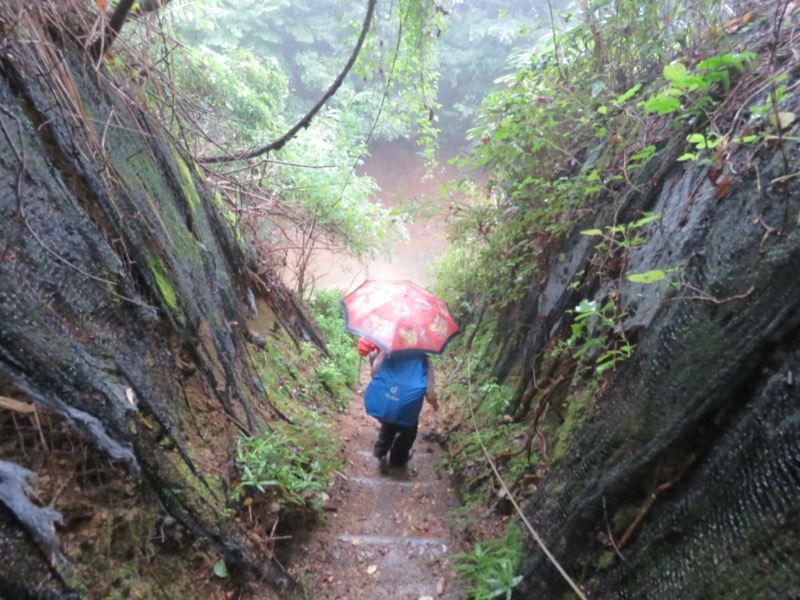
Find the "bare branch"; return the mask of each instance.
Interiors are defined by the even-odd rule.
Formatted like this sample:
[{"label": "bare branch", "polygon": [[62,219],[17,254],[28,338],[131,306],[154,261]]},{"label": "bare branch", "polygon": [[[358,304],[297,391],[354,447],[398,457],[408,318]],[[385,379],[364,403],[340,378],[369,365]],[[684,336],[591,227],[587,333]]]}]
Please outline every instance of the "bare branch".
[{"label": "bare branch", "polygon": [[108,26],[103,33],[93,44],[91,50],[93,58],[97,61],[111,46],[121,30],[130,10],[134,3],[134,0],[120,0],[112,14],[109,20]]},{"label": "bare branch", "polygon": [[[123,26],[129,15],[137,18],[161,8],[168,4],[172,0],[141,0],[137,2],[134,0],[120,0],[113,12],[108,17],[108,27],[104,32],[92,45],[92,55],[96,61],[110,48]],[[134,4],[138,4],[132,13],[130,12]]]},{"label": "bare branch", "polygon": [[139,0],[138,5],[131,16],[135,17],[139,17],[150,12],[153,12],[162,8],[171,2],[171,0]]},{"label": "bare branch", "polygon": [[197,158],[200,163],[215,163],[251,159],[273,151],[279,150],[301,130],[308,127],[314,117],[324,105],[335,93],[341,85],[354,64],[359,54],[365,38],[370,28],[375,7],[377,0],[369,0],[368,8],[357,43],[348,61],[343,70],[325,93],[309,112],[279,139],[262,148],[253,151],[231,155]]}]

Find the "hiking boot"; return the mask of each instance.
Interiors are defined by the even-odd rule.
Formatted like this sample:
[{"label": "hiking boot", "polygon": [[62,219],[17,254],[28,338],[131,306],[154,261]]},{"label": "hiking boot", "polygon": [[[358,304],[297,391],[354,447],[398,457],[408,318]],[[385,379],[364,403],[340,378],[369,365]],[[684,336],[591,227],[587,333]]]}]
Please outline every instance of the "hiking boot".
[{"label": "hiking boot", "polygon": [[401,469],[406,467],[409,461],[410,461],[414,454],[414,450],[412,449],[410,450],[409,450],[407,459],[404,462],[400,463],[393,463],[390,461],[390,465],[395,468]]},{"label": "hiking boot", "polygon": [[378,459],[378,467],[380,473],[385,474],[389,472],[389,462],[388,457],[385,455]]}]

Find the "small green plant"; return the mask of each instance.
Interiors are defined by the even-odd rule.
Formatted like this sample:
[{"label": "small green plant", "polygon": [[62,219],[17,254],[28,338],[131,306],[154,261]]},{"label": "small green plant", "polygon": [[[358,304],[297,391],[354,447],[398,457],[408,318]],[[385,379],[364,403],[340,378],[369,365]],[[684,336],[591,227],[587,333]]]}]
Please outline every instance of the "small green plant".
[{"label": "small green plant", "polygon": [[318,460],[314,459],[299,447],[294,445],[286,435],[276,432],[268,432],[257,438],[240,437],[237,441],[236,461],[241,473],[241,478],[233,493],[233,499],[238,500],[246,489],[253,489],[263,493],[273,492],[279,505],[292,504],[317,508],[318,498],[328,487],[328,480]]},{"label": "small green plant", "polygon": [[[312,388],[323,387],[329,393],[333,394],[337,409],[341,411],[347,408],[351,395],[351,389],[357,384],[359,360],[352,335],[345,331],[343,313],[340,303],[343,293],[341,289],[319,290],[311,301],[311,307],[314,311],[315,321],[324,335],[329,356],[322,358],[314,372],[314,380],[311,384]],[[313,396],[320,393],[319,389],[314,389]],[[316,355],[316,347],[308,350]]]},{"label": "small green plant", "polygon": [[607,551],[601,554],[597,561],[597,569],[600,571],[605,571],[609,569],[614,563],[616,559],[616,556],[613,552]]},{"label": "small green plant", "polygon": [[[677,161],[696,160],[700,159],[702,150],[714,150],[723,138],[714,132],[708,134],[700,133],[689,134],[686,138],[687,142],[695,146],[695,152],[687,152],[677,158]],[[705,161],[711,163],[711,158],[706,156]]]},{"label": "small green plant", "polygon": [[687,116],[698,115],[715,103],[710,93],[713,84],[720,83],[726,92],[730,87],[730,74],[731,68],[743,73],[747,64],[757,57],[750,51],[737,54],[729,54],[712,57],[697,64],[694,72],[690,72],[686,66],[678,61],[663,67],[663,75],[670,86],[643,102],[644,109],[663,115],[674,113],[682,113]]},{"label": "small green plant", "polygon": [[488,600],[500,597],[510,599],[514,587],[522,580],[522,576],[515,574],[522,552],[521,536],[518,529],[512,525],[504,539],[489,541],[483,545],[477,543],[472,552],[464,552],[456,554],[452,557],[456,562],[454,569],[461,574],[470,586],[470,597],[476,600]]},{"label": "small green plant", "polygon": [[499,386],[493,378],[482,385],[479,389],[479,394],[484,398],[479,409],[488,412],[491,416],[498,417],[504,413],[513,394],[513,390],[505,386]]},{"label": "small green plant", "polygon": [[[600,253],[612,253],[617,250],[627,250],[631,248],[641,246],[646,240],[641,236],[634,233],[637,229],[661,216],[646,212],[644,217],[636,221],[618,226],[608,227],[605,232],[599,229],[584,230],[580,233],[587,235],[603,235],[603,240],[595,247]],[[666,278],[666,271],[655,269],[640,273],[630,273],[625,275],[629,280],[636,283],[653,283]],[[576,289],[580,284],[580,279],[583,275],[583,270],[570,285],[568,289]]]},{"label": "small green plant", "polygon": [[572,324],[570,337],[558,345],[552,354],[559,356],[568,350],[576,360],[585,362],[595,348],[602,352],[594,361],[594,372],[599,376],[607,369],[632,356],[633,348],[618,325],[626,313],[617,313],[614,301],[610,300],[601,307],[597,301],[584,300],[571,312],[576,315]]},{"label": "small green plant", "polygon": [[775,77],[772,83],[774,88],[769,94],[765,103],[758,105],[751,105],[748,110],[753,116],[766,117],[774,113],[780,103],[784,98],[788,89],[785,84],[781,85],[776,85],[788,80],[788,74],[783,73]]},{"label": "small green plant", "polygon": [[580,234],[593,236],[598,235],[603,236],[603,240],[595,247],[599,252],[606,252],[621,249],[628,249],[640,246],[647,240],[634,232],[646,224],[651,222],[660,218],[660,215],[649,213],[645,213],[643,217],[630,223],[607,227],[605,231],[598,229],[583,230]]}]

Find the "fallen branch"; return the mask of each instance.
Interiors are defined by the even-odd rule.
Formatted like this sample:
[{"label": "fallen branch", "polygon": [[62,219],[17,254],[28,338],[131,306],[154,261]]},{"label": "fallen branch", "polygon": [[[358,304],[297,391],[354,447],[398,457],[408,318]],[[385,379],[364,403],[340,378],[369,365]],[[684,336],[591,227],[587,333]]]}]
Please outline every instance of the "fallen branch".
[{"label": "fallen branch", "polygon": [[691,455],[677,476],[671,480],[662,484],[656,486],[649,494],[644,504],[626,530],[621,539],[618,545],[618,551],[625,547],[632,537],[651,509],[659,495],[673,487],[680,482],[697,459],[696,455]]},{"label": "fallen branch", "polygon": [[604,495],[602,499],[604,516],[608,538],[615,552],[620,559],[628,565],[627,559],[623,556],[619,547],[615,541],[614,537],[609,524],[607,510],[606,499]]},{"label": "fallen branch", "polygon": [[103,54],[109,50],[120,31],[134,3],[134,0],[120,0],[110,18],[107,26],[101,36],[96,39],[91,48],[91,52],[94,59],[98,60]]},{"label": "fallen branch", "polygon": [[0,408],[6,409],[25,414],[31,414],[35,412],[35,406],[29,403],[16,400],[4,396],[0,396]]}]

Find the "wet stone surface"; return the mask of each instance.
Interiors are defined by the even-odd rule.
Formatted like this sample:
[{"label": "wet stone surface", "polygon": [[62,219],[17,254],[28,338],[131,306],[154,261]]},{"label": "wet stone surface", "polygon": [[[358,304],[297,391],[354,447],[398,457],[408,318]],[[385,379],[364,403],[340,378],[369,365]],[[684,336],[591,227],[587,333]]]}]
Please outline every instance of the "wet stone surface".
[{"label": "wet stone surface", "polygon": [[425,435],[437,429],[437,416],[426,404],[420,422],[419,435],[414,447],[415,454],[404,469],[381,467],[370,453],[378,432],[378,423],[365,415],[361,393],[355,395],[348,410],[337,418],[338,434],[347,440],[347,471],[336,477],[322,523],[307,532],[304,539],[297,539],[289,568],[292,575],[300,580],[313,598],[342,600],[377,599],[417,600],[421,598],[452,600],[463,597],[448,556],[458,551],[448,529],[450,511],[457,506],[456,495],[446,476],[436,465],[444,458],[444,451],[436,444],[425,440]]}]

